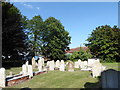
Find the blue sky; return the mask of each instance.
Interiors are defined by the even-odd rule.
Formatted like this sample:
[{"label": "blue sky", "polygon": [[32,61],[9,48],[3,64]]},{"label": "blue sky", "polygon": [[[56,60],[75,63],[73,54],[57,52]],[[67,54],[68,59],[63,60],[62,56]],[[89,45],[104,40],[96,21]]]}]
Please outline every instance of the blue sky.
[{"label": "blue sky", "polygon": [[118,25],[118,3],[116,2],[13,2],[14,4],[20,11],[23,15],[27,16],[27,18],[31,19],[32,17],[36,15],[40,15],[43,19],[44,20],[51,16],[56,18],[56,19],[60,20],[63,25],[65,28],[69,33],[72,38],[71,39],[71,44],[69,45],[71,49],[72,48],[78,47],[81,46],[79,45],[84,46],[83,43],[87,43],[85,40],[88,38],[90,33],[97,27],[103,25],[109,25],[113,27],[114,25]]}]

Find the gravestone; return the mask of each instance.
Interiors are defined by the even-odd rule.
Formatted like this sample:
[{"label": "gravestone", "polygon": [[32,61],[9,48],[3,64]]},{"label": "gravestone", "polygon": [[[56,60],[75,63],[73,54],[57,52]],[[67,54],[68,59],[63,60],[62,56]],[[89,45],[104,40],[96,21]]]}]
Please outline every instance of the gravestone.
[{"label": "gravestone", "polygon": [[38,61],[38,70],[41,71],[42,71],[42,66],[43,62],[40,58]]},{"label": "gravestone", "polygon": [[75,68],[79,68],[79,62],[76,61],[74,64],[74,66]]},{"label": "gravestone", "polygon": [[73,72],[74,70],[74,63],[71,61],[69,61],[68,64],[68,71]]},{"label": "gravestone", "polygon": [[54,60],[52,60],[51,62],[50,60],[49,66],[49,70],[54,70],[55,66],[54,64]]},{"label": "gravestone", "polygon": [[28,72],[29,78],[32,78],[33,76],[33,72],[32,65],[28,65]]},{"label": "gravestone", "polygon": [[65,65],[64,60],[61,60],[60,67],[60,71],[65,71]]},{"label": "gravestone", "polygon": [[85,60],[84,63],[85,68],[87,68],[88,64],[87,60],[86,62]]},{"label": "gravestone", "polygon": [[58,59],[55,64],[55,67],[60,68],[60,61]]},{"label": "gravestone", "polygon": [[102,64],[98,62],[95,62],[92,66],[92,72],[93,78],[96,77],[100,76],[102,71],[103,71]]},{"label": "gravestone", "polygon": [[102,72],[101,76],[102,80],[102,88],[118,88],[118,90],[120,90],[119,84],[120,78],[119,79],[120,75],[120,71],[118,71],[111,69],[109,69],[107,70],[103,72]]},{"label": "gravestone", "polygon": [[47,66],[49,66],[50,61],[47,61]]},{"label": "gravestone", "polygon": [[80,67],[81,63],[81,60],[79,58],[78,62],[79,66],[80,69],[81,65]]},{"label": "gravestone", "polygon": [[42,66],[44,66],[44,58],[41,58],[42,62]]},{"label": "gravestone", "polygon": [[88,59],[88,67],[92,67],[92,65],[96,62],[100,63],[100,60],[98,59]]},{"label": "gravestone", "polygon": [[5,87],[5,81],[6,83],[5,78],[6,80],[5,76],[6,78],[5,73],[5,68],[0,68],[0,87]]},{"label": "gravestone", "polygon": [[27,67],[29,63],[28,59],[25,64]]},{"label": "gravestone", "polygon": [[36,66],[36,62],[34,56],[32,59],[32,67],[35,68]]},{"label": "gravestone", "polygon": [[22,67],[22,75],[27,75],[27,68],[26,64],[23,64]]},{"label": "gravestone", "polygon": [[81,61],[80,68],[82,69],[86,69],[84,61]]},{"label": "gravestone", "polygon": [[38,63],[36,61],[36,66],[38,66]]}]

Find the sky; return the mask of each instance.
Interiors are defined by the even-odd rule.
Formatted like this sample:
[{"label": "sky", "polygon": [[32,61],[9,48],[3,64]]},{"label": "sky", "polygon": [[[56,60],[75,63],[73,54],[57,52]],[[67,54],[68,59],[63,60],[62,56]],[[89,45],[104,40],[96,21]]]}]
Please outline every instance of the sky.
[{"label": "sky", "polygon": [[115,25],[119,26],[118,25],[118,2],[12,2],[20,11],[23,15],[27,16],[28,19],[30,19],[36,15],[40,15],[43,19],[44,21],[48,18],[52,16],[59,20],[68,32],[71,37],[71,44],[68,46],[71,48],[75,48],[80,46],[84,46],[84,43],[87,43],[86,39],[90,36],[91,32],[97,27],[99,26],[106,25],[106,24],[111,26],[112,27]]}]

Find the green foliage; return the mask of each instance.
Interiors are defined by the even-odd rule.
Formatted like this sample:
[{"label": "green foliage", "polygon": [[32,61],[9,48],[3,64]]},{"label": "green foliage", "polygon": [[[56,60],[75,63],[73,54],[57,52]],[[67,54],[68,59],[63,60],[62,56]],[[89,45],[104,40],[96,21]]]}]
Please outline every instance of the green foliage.
[{"label": "green foliage", "polygon": [[65,59],[65,50],[66,50],[69,48],[67,47],[70,43],[71,36],[70,38],[69,34],[64,28],[61,22],[53,17],[49,17],[44,23],[45,23],[46,27],[45,27],[42,39],[43,41],[43,45],[42,49],[43,55],[45,55],[47,57],[55,60],[60,59]]},{"label": "green foliage", "polygon": [[29,44],[31,44],[31,50],[35,55],[38,51],[40,54],[42,44],[42,40],[41,37],[42,39],[44,25],[43,21],[40,15],[36,16],[35,16],[30,20],[26,20],[27,22],[26,30],[27,29],[26,31],[28,35],[29,39],[28,38]]},{"label": "green foliage", "polygon": [[66,60],[70,60],[70,58],[72,54],[69,53],[64,55],[66,55]]},{"label": "green foliage", "polygon": [[90,36],[87,40],[89,43],[85,45],[88,46],[90,50],[94,56],[102,59],[106,61],[119,61],[120,55],[120,35],[119,37],[120,33],[120,29],[115,26],[112,28],[110,26],[106,25],[104,26],[100,26],[98,27],[94,30],[93,31],[90,35]]},{"label": "green foliage", "polygon": [[12,4],[5,2],[3,2],[2,5],[2,55],[6,57],[7,58],[9,56],[11,56],[12,59],[15,58],[17,59],[19,55],[18,56],[18,51],[21,51],[22,52],[26,50],[26,48],[27,48],[25,43],[26,41],[27,36],[25,34],[23,30],[24,30],[23,27],[23,23],[22,21],[24,16],[22,16],[19,10]]},{"label": "green foliage", "polygon": [[81,48],[79,49],[81,50],[77,51],[73,52],[73,53],[70,57],[71,60],[80,59],[84,61],[92,57],[91,52],[90,54],[89,50],[86,51]]}]

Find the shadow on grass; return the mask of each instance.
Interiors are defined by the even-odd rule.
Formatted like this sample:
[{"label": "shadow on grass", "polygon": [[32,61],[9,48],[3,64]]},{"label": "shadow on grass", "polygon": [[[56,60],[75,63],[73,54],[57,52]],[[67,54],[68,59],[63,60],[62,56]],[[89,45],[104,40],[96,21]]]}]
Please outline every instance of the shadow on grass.
[{"label": "shadow on grass", "polygon": [[87,81],[84,85],[85,88],[79,89],[82,90],[96,90],[94,89],[101,90],[102,89],[101,84],[101,77],[97,77],[98,81],[99,82],[94,83],[88,82]]}]

